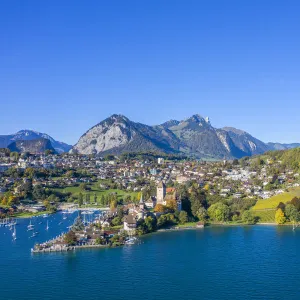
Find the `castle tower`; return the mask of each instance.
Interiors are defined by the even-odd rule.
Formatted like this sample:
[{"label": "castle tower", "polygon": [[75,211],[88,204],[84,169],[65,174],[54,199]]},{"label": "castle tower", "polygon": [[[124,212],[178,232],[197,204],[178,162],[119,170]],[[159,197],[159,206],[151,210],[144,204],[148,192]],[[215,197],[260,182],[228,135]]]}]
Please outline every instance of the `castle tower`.
[{"label": "castle tower", "polygon": [[166,187],[165,185],[161,180],[157,187],[157,203],[163,204],[165,196],[166,196]]},{"label": "castle tower", "polygon": [[139,207],[140,209],[144,209],[145,205],[144,204],[143,195],[141,192],[141,195],[139,203]]}]

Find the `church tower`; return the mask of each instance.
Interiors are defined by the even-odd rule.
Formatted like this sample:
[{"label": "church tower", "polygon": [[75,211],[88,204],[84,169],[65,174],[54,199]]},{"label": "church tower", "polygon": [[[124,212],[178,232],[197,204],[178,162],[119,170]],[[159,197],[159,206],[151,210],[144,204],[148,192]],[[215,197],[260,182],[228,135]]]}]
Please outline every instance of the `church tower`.
[{"label": "church tower", "polygon": [[144,209],[145,205],[144,204],[143,195],[141,192],[141,195],[139,203],[139,207],[140,209]]},{"label": "church tower", "polygon": [[165,185],[161,180],[157,187],[157,203],[163,204],[165,196],[166,196],[166,187]]}]

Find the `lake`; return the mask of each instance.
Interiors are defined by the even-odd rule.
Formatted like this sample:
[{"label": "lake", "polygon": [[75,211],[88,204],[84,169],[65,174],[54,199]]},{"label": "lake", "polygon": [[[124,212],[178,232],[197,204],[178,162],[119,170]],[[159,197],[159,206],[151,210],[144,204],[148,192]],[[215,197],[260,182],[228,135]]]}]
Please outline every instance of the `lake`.
[{"label": "lake", "polygon": [[[12,242],[11,231],[7,228],[0,228],[0,299],[28,299],[32,300],[41,299],[115,299],[247,299],[300,299],[300,256],[297,252],[300,247],[300,228],[292,231],[291,227],[260,226],[244,227],[209,227],[202,230],[191,230],[157,233],[143,237],[141,244],[111,249],[84,249],[68,253],[31,254],[30,250],[36,242],[42,242],[58,234],[72,224],[76,214],[69,216],[67,220],[62,220],[62,214],[57,214],[46,218],[39,217],[31,219],[40,234],[34,238],[30,238],[31,233],[27,231],[28,219],[18,220],[17,233],[18,239]],[[45,230],[47,219],[49,223],[49,232]]]}]

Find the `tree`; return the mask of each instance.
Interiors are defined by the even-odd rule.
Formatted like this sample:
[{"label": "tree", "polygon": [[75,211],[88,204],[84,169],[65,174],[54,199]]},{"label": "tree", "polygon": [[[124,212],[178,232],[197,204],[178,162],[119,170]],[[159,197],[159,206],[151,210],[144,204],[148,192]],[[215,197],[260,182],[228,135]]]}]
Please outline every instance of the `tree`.
[{"label": "tree", "polygon": [[98,194],[94,193],[94,203],[97,204],[97,195]]},{"label": "tree", "polygon": [[217,203],[212,205],[211,205],[208,210],[208,213],[211,219],[212,219],[219,222],[225,222],[229,220],[230,212],[230,208],[226,205],[220,202]]},{"label": "tree", "polygon": [[79,207],[81,207],[83,203],[83,194],[81,193],[79,193],[78,197],[78,201]]},{"label": "tree", "polygon": [[198,189],[199,188],[192,187],[191,192],[190,200],[191,204],[191,211],[193,215],[193,216],[197,216],[197,214],[198,210],[202,207],[206,208],[207,207],[207,203],[205,194]]},{"label": "tree", "polygon": [[12,206],[18,204],[19,200],[18,198],[13,195],[9,195],[8,199],[7,200],[7,205]]},{"label": "tree", "polygon": [[197,214],[196,214],[199,220],[200,221],[205,222],[208,216],[207,211],[204,207],[202,207],[198,210]]},{"label": "tree", "polygon": [[65,177],[66,177],[70,178],[75,177],[75,172],[72,170],[70,170],[65,173]]},{"label": "tree", "polygon": [[250,210],[245,210],[242,215],[242,221],[247,224],[249,225],[254,224],[256,223],[256,219],[255,217]]},{"label": "tree", "polygon": [[110,205],[110,209],[113,210],[117,208],[117,200],[113,199],[112,201],[111,199]]},{"label": "tree", "polygon": [[278,208],[275,214],[275,222],[280,225],[285,223],[286,222],[286,218],[284,212],[283,213],[282,209],[279,208],[279,210]]},{"label": "tree", "polygon": [[277,207],[277,209],[280,208],[283,212],[285,209],[285,204],[282,202],[280,202]]},{"label": "tree", "polygon": [[50,211],[51,209],[51,205],[49,201],[50,200],[44,200],[43,204],[46,208],[47,211]]},{"label": "tree", "polygon": [[171,226],[177,223],[177,221],[174,215],[175,214],[168,213],[170,214],[165,214],[160,216],[157,221],[157,225],[159,228]]},{"label": "tree", "polygon": [[112,220],[112,224],[113,226],[117,226],[122,224],[122,218],[121,218],[117,216],[118,217],[116,217]]},{"label": "tree", "polygon": [[47,198],[47,195],[44,189],[41,185],[37,185],[33,187],[32,195],[34,199],[39,200],[43,200]]},{"label": "tree", "polygon": [[85,183],[81,183],[79,186],[79,187],[81,191],[85,191],[87,188],[87,184]]},{"label": "tree", "polygon": [[149,232],[147,233],[155,231],[157,227],[157,219],[155,217],[149,216],[145,218],[145,224],[147,228],[147,232]]},{"label": "tree", "polygon": [[177,209],[177,201],[174,199],[170,199],[172,200],[168,200],[166,204],[166,207],[172,211],[175,212]]},{"label": "tree", "polygon": [[291,204],[287,204],[285,207],[285,214],[288,219],[292,222],[298,222],[300,218],[299,217],[299,213],[295,207],[295,206]]},{"label": "tree", "polygon": [[208,184],[206,184],[203,189],[206,191],[209,191],[210,187],[210,185]]},{"label": "tree", "polygon": [[33,178],[35,174],[35,170],[32,168],[26,168],[24,174],[25,177],[33,179],[31,178]]},{"label": "tree", "polygon": [[187,212],[183,211],[182,210],[179,214],[179,222],[182,224],[184,224],[188,222],[188,216]]},{"label": "tree", "polygon": [[11,157],[14,161],[18,161],[19,157],[19,153],[17,152],[11,152],[10,155],[10,159]]},{"label": "tree", "polygon": [[147,224],[146,226],[145,221],[144,219],[140,219],[139,221],[138,219],[137,226],[137,234],[140,235],[146,234],[148,231]]},{"label": "tree", "polygon": [[155,208],[154,209],[155,212],[164,213],[165,211],[165,206],[161,204],[156,204]]},{"label": "tree", "polygon": [[100,204],[102,207],[105,206],[105,200],[104,195],[101,195],[100,202]]},{"label": "tree", "polygon": [[97,246],[98,245],[105,245],[106,244],[106,240],[102,237],[97,237],[95,242]]},{"label": "tree", "polygon": [[29,198],[31,198],[32,194],[33,187],[32,184],[32,180],[30,180],[32,179],[28,180],[21,186],[20,190],[24,198],[24,199]]},{"label": "tree", "polygon": [[90,194],[86,194],[86,203],[89,204],[90,202]]},{"label": "tree", "polygon": [[124,199],[124,203],[126,203],[127,204],[131,202],[131,196],[129,195],[125,195]]},{"label": "tree", "polygon": [[77,241],[77,239],[75,234],[72,230],[70,231],[66,234],[65,234],[64,238],[64,242],[69,245],[76,245]]},{"label": "tree", "polygon": [[291,201],[290,203],[294,205],[297,210],[300,211],[300,198],[294,197]]}]

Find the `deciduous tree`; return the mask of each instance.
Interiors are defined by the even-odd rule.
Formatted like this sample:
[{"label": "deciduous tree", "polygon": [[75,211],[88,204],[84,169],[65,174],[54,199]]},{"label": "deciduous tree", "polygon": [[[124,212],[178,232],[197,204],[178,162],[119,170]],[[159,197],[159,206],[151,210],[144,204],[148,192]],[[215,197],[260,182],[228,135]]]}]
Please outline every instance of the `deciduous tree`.
[{"label": "deciduous tree", "polygon": [[208,210],[208,213],[211,219],[212,219],[219,222],[225,222],[229,220],[230,212],[230,208],[226,205],[222,203],[218,202],[218,203],[211,205]]},{"label": "deciduous tree", "polygon": [[250,225],[250,224],[254,224],[256,223],[256,219],[252,212],[249,210],[245,210],[242,215],[242,221],[247,224]]},{"label": "deciduous tree", "polygon": [[182,224],[186,224],[184,223],[188,222],[188,216],[187,212],[183,211],[181,211],[179,215],[179,222]]},{"label": "deciduous tree", "polygon": [[154,209],[155,213],[156,212],[162,213],[166,211],[164,210],[166,210],[164,205],[160,204],[156,204],[155,208]]},{"label": "deciduous tree", "polygon": [[278,208],[275,214],[275,222],[280,225],[285,223],[286,222],[286,218],[284,212],[283,213],[282,209],[279,208],[279,210]]}]

